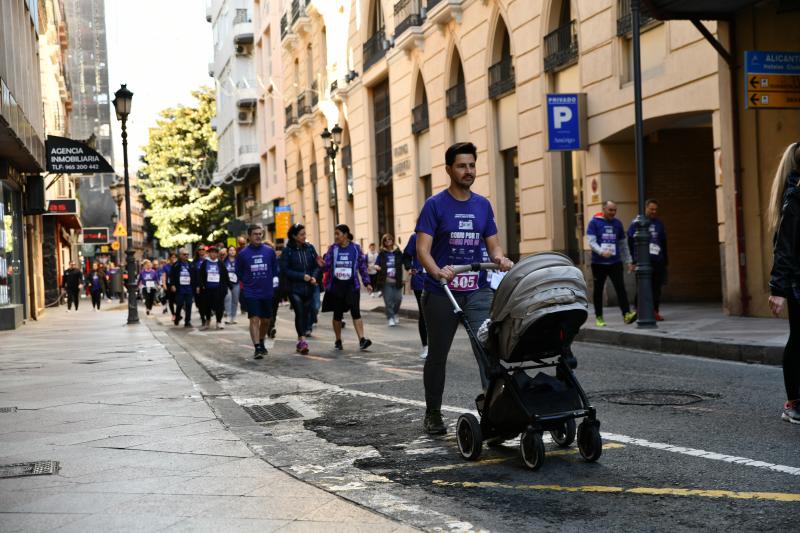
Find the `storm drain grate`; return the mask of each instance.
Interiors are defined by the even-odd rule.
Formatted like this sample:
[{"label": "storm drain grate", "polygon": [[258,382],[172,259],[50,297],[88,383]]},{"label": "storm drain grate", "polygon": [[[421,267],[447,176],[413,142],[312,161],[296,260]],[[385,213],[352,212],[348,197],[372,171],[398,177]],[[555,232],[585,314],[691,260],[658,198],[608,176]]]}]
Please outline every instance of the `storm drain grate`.
[{"label": "storm drain grate", "polygon": [[279,404],[262,405],[244,406],[245,410],[255,422],[271,422],[298,418],[302,418],[302,415],[285,403],[277,403]]},{"label": "storm drain grate", "polygon": [[0,407],[0,413],[13,413],[18,411],[17,407]]},{"label": "storm drain grate", "polygon": [[60,468],[59,462],[47,460],[45,461],[38,461],[26,463],[20,463],[4,465],[0,465],[0,478],[8,478],[25,476],[44,475],[54,474],[58,472]]},{"label": "storm drain grate", "polygon": [[611,403],[626,405],[653,406],[676,406],[687,405],[697,403],[702,401],[706,398],[698,394],[676,390],[660,390],[647,389],[643,390],[636,390],[606,393],[601,395],[602,399]]}]

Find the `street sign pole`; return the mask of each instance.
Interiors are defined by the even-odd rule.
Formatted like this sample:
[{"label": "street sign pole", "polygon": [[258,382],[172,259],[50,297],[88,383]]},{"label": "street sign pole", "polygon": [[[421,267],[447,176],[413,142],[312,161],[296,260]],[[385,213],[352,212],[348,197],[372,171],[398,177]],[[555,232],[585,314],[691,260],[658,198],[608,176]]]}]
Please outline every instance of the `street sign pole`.
[{"label": "street sign pole", "polygon": [[645,204],[646,200],[643,125],[642,97],[641,60],[640,52],[641,0],[631,0],[634,87],[635,133],[636,170],[638,193],[638,208],[639,212],[636,222],[636,230],[634,238],[637,254],[637,266],[636,270],[638,295],[637,309],[638,315],[638,328],[647,329],[653,329],[657,327],[655,318],[652,285],[652,269],[649,250],[650,239],[649,222],[645,214]]}]

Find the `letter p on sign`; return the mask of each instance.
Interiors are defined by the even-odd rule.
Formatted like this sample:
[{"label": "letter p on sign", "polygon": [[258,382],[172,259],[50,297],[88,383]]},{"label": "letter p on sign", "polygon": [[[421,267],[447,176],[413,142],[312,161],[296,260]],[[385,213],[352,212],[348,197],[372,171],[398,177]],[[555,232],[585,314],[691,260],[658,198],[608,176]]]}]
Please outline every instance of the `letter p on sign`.
[{"label": "letter p on sign", "polygon": [[563,124],[567,123],[571,121],[573,117],[573,113],[571,108],[566,106],[552,106],[553,118],[553,124],[556,129],[562,129]]}]

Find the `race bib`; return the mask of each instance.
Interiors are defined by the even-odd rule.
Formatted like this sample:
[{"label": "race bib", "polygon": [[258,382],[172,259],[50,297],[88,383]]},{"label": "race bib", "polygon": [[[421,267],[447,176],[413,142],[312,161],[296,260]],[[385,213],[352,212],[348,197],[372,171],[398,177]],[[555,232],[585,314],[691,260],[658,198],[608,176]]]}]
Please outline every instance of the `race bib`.
[{"label": "race bib", "polygon": [[458,274],[449,284],[450,289],[454,291],[472,291],[478,289],[479,276],[479,272],[469,272],[467,273]]},{"label": "race bib", "polygon": [[614,243],[602,243],[601,246],[601,252],[609,252],[612,256],[616,255],[616,244]]},{"label": "race bib", "polygon": [[393,267],[389,267],[387,270],[387,277],[390,278],[395,278],[396,276],[396,269]]},{"label": "race bib", "polygon": [[659,245],[658,244],[650,243],[649,246],[649,251],[650,255],[654,255],[656,256],[660,254],[661,249]]},{"label": "race bib", "polygon": [[276,277],[273,277],[273,288],[278,288],[280,284],[280,280],[278,276],[274,276]]},{"label": "race bib", "polygon": [[191,277],[189,272],[183,271],[180,274],[179,281],[180,285],[187,286],[191,284]]},{"label": "race bib", "polygon": [[338,279],[342,281],[349,281],[352,277],[352,269],[348,267],[337,267],[334,271],[334,276]]},{"label": "race bib", "polygon": [[236,283],[238,282],[238,278],[237,274],[233,272],[229,272],[229,279],[231,283]]},{"label": "race bib", "polygon": [[207,281],[213,283],[219,283],[220,279],[220,273],[218,272],[208,272],[208,274]]},{"label": "race bib", "polygon": [[145,285],[146,289],[151,290],[155,289],[155,281],[149,280],[148,279],[145,283]]}]

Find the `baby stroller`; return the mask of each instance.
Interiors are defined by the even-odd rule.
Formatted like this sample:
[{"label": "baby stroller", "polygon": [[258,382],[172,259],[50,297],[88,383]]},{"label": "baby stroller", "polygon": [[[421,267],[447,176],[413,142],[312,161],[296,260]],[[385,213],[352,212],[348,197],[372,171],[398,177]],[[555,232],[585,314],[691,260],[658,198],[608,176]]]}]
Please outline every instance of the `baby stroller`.
[{"label": "baby stroller", "polygon": [[[569,347],[587,317],[586,285],[582,274],[566,256],[557,253],[545,252],[526,257],[512,268],[498,286],[490,317],[477,334],[472,331],[465,316],[445,284],[444,289],[471,338],[487,363],[489,383],[486,392],[477,397],[476,404],[480,419],[469,413],[461,415],[457,421],[456,434],[460,453],[465,459],[473,461],[480,457],[483,442],[495,446],[520,435],[520,450],[525,466],[537,471],[543,463],[545,454],[543,432],[549,431],[554,441],[561,447],[569,447],[576,438],[576,418],[584,419],[577,428],[577,442],[580,453],[586,461],[596,461],[602,454],[602,442],[596,413],[572,371],[578,365]],[[453,267],[456,273],[495,269],[497,265],[487,263]],[[532,378],[525,370],[555,369],[555,376],[541,372]]]}]

